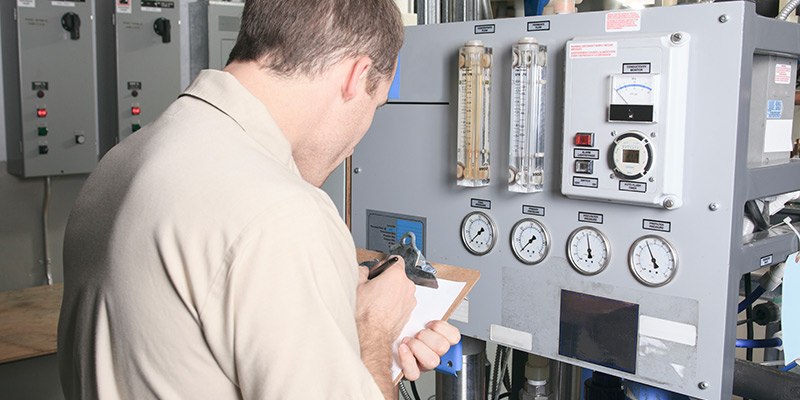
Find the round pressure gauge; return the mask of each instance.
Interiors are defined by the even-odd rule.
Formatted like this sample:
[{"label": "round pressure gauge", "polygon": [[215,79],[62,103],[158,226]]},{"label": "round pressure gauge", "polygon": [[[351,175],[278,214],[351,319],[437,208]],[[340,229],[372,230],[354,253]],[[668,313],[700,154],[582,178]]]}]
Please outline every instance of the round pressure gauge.
[{"label": "round pressure gauge", "polygon": [[615,174],[624,179],[637,179],[643,177],[650,171],[653,161],[653,150],[650,140],[640,132],[630,131],[621,135],[614,139],[610,153],[612,167]]},{"label": "round pressure gauge", "polygon": [[653,287],[661,286],[666,284],[672,280],[677,270],[678,261],[677,254],[673,246],[665,239],[661,237],[653,235],[647,235],[636,240],[631,247],[629,254],[629,266],[635,278],[645,285]]},{"label": "round pressure gauge", "polygon": [[549,233],[543,224],[533,219],[527,218],[517,222],[512,229],[510,238],[512,250],[517,259],[526,264],[532,265],[541,262],[547,255],[549,251],[550,243]]},{"label": "round pressure gauge", "polygon": [[569,237],[567,243],[567,252],[568,258],[572,266],[579,272],[586,275],[594,275],[599,273],[605,269],[609,263],[610,259],[610,249],[609,242],[603,233],[596,229],[591,227],[583,227],[575,230]]},{"label": "round pressure gauge", "polygon": [[496,229],[494,223],[488,215],[479,211],[468,214],[463,220],[461,226],[461,233],[462,241],[468,251],[476,255],[484,255],[491,251],[496,241]]}]

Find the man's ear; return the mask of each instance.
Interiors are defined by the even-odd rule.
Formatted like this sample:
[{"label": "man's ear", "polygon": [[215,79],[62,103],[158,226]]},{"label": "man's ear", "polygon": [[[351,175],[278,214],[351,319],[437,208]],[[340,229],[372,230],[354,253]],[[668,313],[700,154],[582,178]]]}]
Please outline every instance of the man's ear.
[{"label": "man's ear", "polygon": [[362,56],[357,58],[351,63],[342,86],[342,95],[345,101],[347,101],[353,98],[358,94],[359,86],[364,85],[366,88],[366,81],[368,73],[372,65],[372,60],[368,57]]}]

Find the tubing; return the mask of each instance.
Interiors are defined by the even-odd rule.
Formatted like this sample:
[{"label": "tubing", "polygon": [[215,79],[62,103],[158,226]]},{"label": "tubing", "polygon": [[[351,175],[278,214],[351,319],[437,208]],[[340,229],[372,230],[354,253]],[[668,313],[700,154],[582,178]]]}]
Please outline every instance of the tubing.
[{"label": "tubing", "polygon": [[736,347],[741,348],[765,348],[778,347],[782,346],[782,340],[778,338],[772,338],[768,339],[756,339],[752,340],[744,339],[736,339]]},{"label": "tubing", "polygon": [[738,313],[740,313],[744,310],[764,294],[766,290],[761,286],[759,285],[756,289],[751,292],[746,298],[739,303],[738,308]]}]

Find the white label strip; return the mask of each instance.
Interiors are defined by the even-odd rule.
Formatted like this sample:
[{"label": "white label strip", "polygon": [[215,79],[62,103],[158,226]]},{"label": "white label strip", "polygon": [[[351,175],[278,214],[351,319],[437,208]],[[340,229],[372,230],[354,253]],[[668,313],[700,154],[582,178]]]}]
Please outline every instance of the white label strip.
[{"label": "white label strip", "polygon": [[466,297],[461,303],[454,311],[450,318],[452,320],[461,322],[468,323],[469,319],[469,301]]},{"label": "white label strip", "polygon": [[639,317],[639,334],[643,336],[669,341],[694,347],[697,341],[697,327],[693,325],[642,315]]},{"label": "white label strip", "polygon": [[490,327],[490,340],[498,343],[528,351],[532,350],[532,334],[525,332],[516,330],[499,325],[492,324]]},{"label": "white label strip", "polygon": [[764,152],[791,152],[792,148],[792,128],[793,120],[789,119],[768,119],[766,121],[764,141]]},{"label": "white label strip", "polygon": [[51,5],[53,6],[68,7],[74,7],[76,6],[74,2],[64,1],[51,1]]},{"label": "white label strip", "polygon": [[162,12],[161,8],[153,7],[142,7],[139,9],[143,12],[158,12],[158,13]]},{"label": "white label strip", "polygon": [[20,7],[35,8],[35,0],[17,0],[17,6]]},{"label": "white label strip", "polygon": [[571,59],[590,58],[602,58],[617,57],[617,41],[609,41],[611,42],[577,43],[570,43],[568,52]]}]

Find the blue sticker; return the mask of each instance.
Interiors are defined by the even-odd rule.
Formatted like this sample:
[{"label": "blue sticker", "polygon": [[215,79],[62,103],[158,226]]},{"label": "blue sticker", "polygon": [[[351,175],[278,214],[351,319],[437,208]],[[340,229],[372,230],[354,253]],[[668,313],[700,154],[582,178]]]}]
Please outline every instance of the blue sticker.
[{"label": "blue sticker", "polygon": [[782,116],[783,106],[783,102],[780,100],[768,100],[767,119],[780,119]]},{"label": "blue sticker", "polygon": [[396,71],[392,82],[389,90],[388,97],[389,100],[396,100],[400,99],[400,72],[401,68],[399,55],[398,58]]},{"label": "blue sticker", "polygon": [[800,358],[800,311],[800,273],[800,253],[794,253],[789,255],[786,261],[783,284],[782,313],[782,336],[785,359],[787,364],[793,360]]},{"label": "blue sticker", "polygon": [[396,238],[400,238],[407,232],[413,232],[415,236],[415,244],[418,249],[424,253],[423,242],[423,225],[420,221],[397,219],[396,226]]}]

